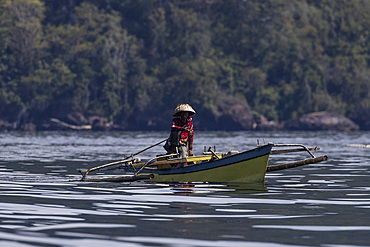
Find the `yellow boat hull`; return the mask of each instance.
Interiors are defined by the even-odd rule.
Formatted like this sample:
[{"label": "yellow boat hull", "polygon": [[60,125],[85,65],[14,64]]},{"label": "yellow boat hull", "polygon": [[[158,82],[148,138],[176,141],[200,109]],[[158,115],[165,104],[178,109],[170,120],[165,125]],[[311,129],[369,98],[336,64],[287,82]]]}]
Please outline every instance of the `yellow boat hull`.
[{"label": "yellow boat hull", "polygon": [[210,171],[208,170],[204,170],[195,172],[178,174],[168,174],[170,175],[161,174],[161,175],[153,173],[154,177],[150,181],[161,182],[226,182],[264,182],[265,174],[269,157],[267,156],[260,157],[251,161],[244,161],[234,164],[230,167],[223,167],[215,168]]},{"label": "yellow boat hull", "polygon": [[173,169],[144,169],[141,174],[153,174],[151,181],[160,182],[241,182],[254,183],[258,182],[262,183],[264,182],[266,170],[272,145],[268,144],[251,150],[227,157],[196,164],[185,167]]}]

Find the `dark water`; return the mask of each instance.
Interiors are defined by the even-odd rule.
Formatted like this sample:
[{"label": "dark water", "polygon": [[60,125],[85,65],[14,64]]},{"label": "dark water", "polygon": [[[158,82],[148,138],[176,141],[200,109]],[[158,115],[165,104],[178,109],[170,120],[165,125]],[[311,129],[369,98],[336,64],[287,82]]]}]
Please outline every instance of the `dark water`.
[{"label": "dark water", "polygon": [[[36,133],[14,132],[6,133],[2,132],[0,138],[0,246],[199,246],[370,246],[370,149],[346,146],[349,144],[369,144],[370,132],[217,132],[196,132],[194,151],[199,154],[203,151],[203,146],[217,146],[217,150],[221,152],[231,149],[239,151],[256,146],[257,142],[299,143],[322,148],[315,155],[328,155],[329,161],[291,169],[267,173],[265,184],[209,184],[205,183],[185,184],[160,184],[139,182],[127,183],[91,183],[69,182],[70,179],[80,178],[76,170],[123,159],[127,155],[141,150],[166,138],[166,132],[48,132]],[[304,153],[271,156],[270,162],[275,163],[310,157]],[[157,146],[139,156],[146,159],[163,152],[162,146]]]}]

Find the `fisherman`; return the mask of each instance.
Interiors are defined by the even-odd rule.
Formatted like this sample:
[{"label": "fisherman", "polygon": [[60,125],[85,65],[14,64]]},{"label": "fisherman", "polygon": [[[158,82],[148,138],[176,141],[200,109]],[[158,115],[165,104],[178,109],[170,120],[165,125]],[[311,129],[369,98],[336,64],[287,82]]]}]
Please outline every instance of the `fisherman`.
[{"label": "fisherman", "polygon": [[174,109],[173,114],[174,117],[172,121],[170,135],[164,147],[168,154],[179,153],[179,158],[184,158],[189,156],[193,156],[193,150],[192,152],[193,144],[193,139],[194,135],[193,126],[193,121],[191,116],[195,114],[195,110],[188,104],[180,104]]}]

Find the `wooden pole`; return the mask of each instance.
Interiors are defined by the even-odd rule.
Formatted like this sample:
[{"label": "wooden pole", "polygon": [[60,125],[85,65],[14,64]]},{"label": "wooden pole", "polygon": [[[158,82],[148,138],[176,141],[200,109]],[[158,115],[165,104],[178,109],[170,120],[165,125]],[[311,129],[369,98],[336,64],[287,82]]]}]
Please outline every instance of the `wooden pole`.
[{"label": "wooden pole", "polygon": [[123,160],[110,163],[95,167],[90,169],[85,172],[81,180],[82,181],[84,181],[86,176],[91,172],[97,170],[98,170],[111,166],[126,162],[130,161],[134,158],[132,157],[135,156],[143,152],[160,144],[167,140],[167,138],[163,140],[142,150],[136,153],[131,155],[130,158],[125,159]]},{"label": "wooden pole", "polygon": [[346,146],[355,147],[366,148],[370,148],[370,144],[349,144]]},{"label": "wooden pole", "polygon": [[268,166],[266,172],[276,171],[278,170],[287,169],[299,166],[308,165],[306,164],[311,164],[327,160],[329,158],[325,155],[317,157],[314,158],[308,159],[307,159],[295,162],[288,163],[275,165]]},{"label": "wooden pole", "polygon": [[[270,154],[281,154],[285,153],[296,152],[307,151],[306,149],[302,148],[298,148],[296,149],[291,149],[275,150],[271,150]],[[319,147],[315,147],[313,148],[308,148],[308,150],[313,151],[321,150],[320,149]]]},{"label": "wooden pole", "polygon": [[[82,181],[89,182],[131,182],[139,180],[148,180],[153,178],[155,176],[152,174],[143,174],[145,175],[130,176],[126,176],[108,177],[100,178],[96,177],[92,178],[88,178]],[[75,182],[76,180],[71,180],[71,182]],[[77,181],[81,181],[82,180],[77,180]]]},{"label": "wooden pole", "polygon": [[217,159],[221,159],[220,158],[211,148],[210,146],[208,150],[208,151],[212,153]]}]

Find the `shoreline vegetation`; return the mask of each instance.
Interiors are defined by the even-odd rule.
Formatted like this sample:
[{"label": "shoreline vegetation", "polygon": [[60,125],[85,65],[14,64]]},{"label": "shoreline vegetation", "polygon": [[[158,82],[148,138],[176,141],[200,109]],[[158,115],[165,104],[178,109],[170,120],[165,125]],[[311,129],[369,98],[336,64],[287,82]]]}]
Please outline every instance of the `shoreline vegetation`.
[{"label": "shoreline vegetation", "polygon": [[27,131],[58,130],[168,130],[173,109],[180,103],[189,103],[197,112],[194,118],[194,125],[200,130],[338,130],[343,131],[370,130],[370,46],[369,37],[370,15],[370,1],[364,0],[332,1],[317,1],[253,0],[249,1],[197,0],[152,0],[79,0],[61,1],[39,0],[0,0],[0,131],[22,130]]}]

